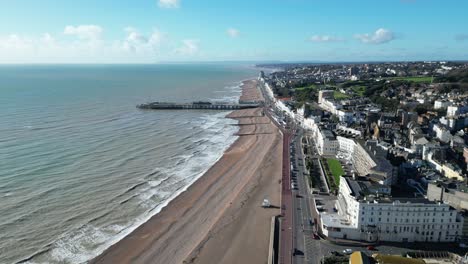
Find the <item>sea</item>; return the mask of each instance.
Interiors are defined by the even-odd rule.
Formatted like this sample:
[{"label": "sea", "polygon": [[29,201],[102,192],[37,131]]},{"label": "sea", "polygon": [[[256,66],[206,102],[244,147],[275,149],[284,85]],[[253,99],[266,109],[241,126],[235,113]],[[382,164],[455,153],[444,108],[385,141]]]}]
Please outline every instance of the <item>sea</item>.
[{"label": "sea", "polygon": [[236,139],[236,121],[224,117],[230,112],[207,110],[150,111],[136,109],[137,104],[154,101],[188,102],[201,100],[235,102],[239,99],[241,81],[257,76],[259,70],[248,64],[212,64],[110,65],[0,65],[0,263],[85,263],[127,235],[158,212],[208,170]]}]

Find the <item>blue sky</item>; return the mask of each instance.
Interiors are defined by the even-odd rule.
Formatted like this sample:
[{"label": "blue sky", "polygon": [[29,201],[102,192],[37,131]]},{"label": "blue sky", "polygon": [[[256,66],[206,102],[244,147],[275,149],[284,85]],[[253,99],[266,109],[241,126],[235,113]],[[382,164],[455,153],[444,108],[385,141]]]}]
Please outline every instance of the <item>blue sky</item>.
[{"label": "blue sky", "polygon": [[0,2],[0,63],[155,63],[165,61],[217,61],[232,60],[255,61],[275,60],[290,61],[362,61],[387,60],[468,60],[468,1],[454,0],[244,0],[98,0],[46,0],[36,1],[16,0]]}]

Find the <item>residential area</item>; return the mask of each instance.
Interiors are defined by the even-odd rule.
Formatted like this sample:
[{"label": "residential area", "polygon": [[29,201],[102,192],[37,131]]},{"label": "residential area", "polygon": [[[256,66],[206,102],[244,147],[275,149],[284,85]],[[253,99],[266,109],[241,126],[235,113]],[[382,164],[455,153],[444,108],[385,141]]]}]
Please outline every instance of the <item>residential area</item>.
[{"label": "residential area", "polygon": [[468,191],[467,180],[468,146],[468,64],[455,62],[398,62],[390,63],[356,64],[312,64],[260,65],[265,68],[282,69],[266,73],[262,72],[259,77],[261,88],[270,99],[277,114],[276,118],[286,126],[292,127],[295,134],[291,147],[293,176],[291,185],[296,193],[296,203],[302,205],[293,216],[309,220],[297,226],[294,263],[367,263],[363,262],[350,262],[353,258],[378,263],[406,263],[400,258],[424,261],[415,263],[468,263],[466,255],[468,248]]}]

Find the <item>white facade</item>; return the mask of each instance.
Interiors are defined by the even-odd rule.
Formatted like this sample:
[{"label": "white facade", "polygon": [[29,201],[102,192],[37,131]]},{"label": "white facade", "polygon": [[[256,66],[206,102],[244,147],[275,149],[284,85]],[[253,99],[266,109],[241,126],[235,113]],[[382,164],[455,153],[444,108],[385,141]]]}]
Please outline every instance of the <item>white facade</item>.
[{"label": "white facade", "polygon": [[435,133],[437,138],[441,141],[446,143],[450,141],[452,137],[451,133],[442,125],[436,124],[435,126],[434,124],[433,130]]},{"label": "white facade", "polygon": [[342,109],[342,105],[340,104],[336,101],[332,99],[322,99],[322,103],[319,104],[321,108],[322,107],[325,110],[332,113],[333,115],[337,115],[337,111],[340,109]]},{"label": "white facade", "polygon": [[398,178],[394,175],[395,173],[393,167],[389,161],[385,157],[381,157],[375,154],[370,153],[366,151],[365,147],[355,141],[355,140],[339,136],[337,137],[338,145],[338,151],[344,155],[350,157],[354,168],[358,176],[368,176],[372,178],[381,184],[390,185],[394,184]]},{"label": "white facade", "polygon": [[334,136],[331,131],[319,128],[318,134],[317,132],[316,135],[316,139],[318,151],[320,155],[336,155],[339,145],[338,147],[338,142]]},{"label": "white facade", "polygon": [[451,102],[449,101],[439,100],[435,100],[434,105],[434,109],[444,109],[451,105]]},{"label": "white facade", "polygon": [[352,139],[344,137],[338,136],[337,138],[339,147],[339,151],[345,155],[351,158],[353,153],[354,153],[354,149],[356,145],[355,141]]},{"label": "white facade", "polygon": [[304,129],[308,130],[312,130],[314,129],[316,124],[318,124],[321,120],[320,116],[309,116],[311,117],[304,118],[303,125]]},{"label": "white facade", "polygon": [[447,109],[447,117],[455,116],[458,115],[463,114],[468,112],[468,106],[454,105],[452,106],[448,106]]},{"label": "white facade", "polygon": [[343,122],[348,123],[348,124],[353,122],[354,114],[353,112],[340,109],[341,110],[336,110],[336,115],[337,115],[340,122]]},{"label": "white facade", "polygon": [[[339,213],[321,215],[321,222],[323,234],[332,238],[359,240],[371,242],[383,241],[398,242],[454,242],[462,235],[463,219],[453,208],[446,204],[431,202],[425,199],[414,199],[380,198],[376,196],[357,197],[348,180],[342,179],[340,187],[337,205]],[[376,193],[384,193],[388,191],[385,186],[379,185]]]}]

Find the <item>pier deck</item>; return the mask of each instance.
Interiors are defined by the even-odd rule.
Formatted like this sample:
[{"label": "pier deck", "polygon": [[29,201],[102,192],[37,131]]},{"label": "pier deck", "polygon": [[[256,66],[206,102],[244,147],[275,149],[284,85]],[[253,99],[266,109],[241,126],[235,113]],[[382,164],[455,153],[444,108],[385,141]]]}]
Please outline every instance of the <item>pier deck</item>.
[{"label": "pier deck", "polygon": [[162,110],[175,110],[196,109],[219,110],[234,110],[252,108],[260,107],[261,105],[257,103],[242,104],[222,103],[201,102],[185,103],[178,103],[158,102],[149,103],[145,104],[137,105],[137,108],[141,109]]}]

